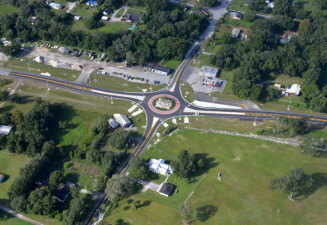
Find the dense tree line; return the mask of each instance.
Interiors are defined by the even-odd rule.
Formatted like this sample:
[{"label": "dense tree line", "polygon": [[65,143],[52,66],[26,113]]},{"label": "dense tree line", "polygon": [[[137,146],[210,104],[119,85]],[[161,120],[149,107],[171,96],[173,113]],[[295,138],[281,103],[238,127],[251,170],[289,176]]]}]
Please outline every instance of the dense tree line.
[{"label": "dense tree line", "polygon": [[[243,99],[248,98],[263,101],[272,100],[277,97],[275,90],[269,88],[269,82],[271,78],[275,78],[281,74],[286,74],[293,77],[300,77],[304,80],[301,92],[304,107],[322,112],[327,112],[327,86],[325,82],[327,59],[326,48],[321,47],[327,45],[327,20],[319,12],[314,11],[301,21],[297,22],[290,17],[278,15],[270,19],[256,19],[252,25],[248,43],[241,42],[230,37],[230,34],[224,33],[213,37],[216,42],[218,52],[210,61],[221,69],[230,70],[239,67],[239,69],[234,75],[233,90],[236,95]],[[279,37],[285,30],[299,31],[300,36],[294,36],[284,44],[280,43]]]},{"label": "dense tree line", "polygon": [[[176,9],[172,11],[166,11],[167,4],[165,0],[156,0],[132,1],[131,4],[144,5],[147,7],[147,13],[143,20],[146,25],[147,29],[141,29],[131,33],[129,31],[124,34],[107,34],[99,32],[93,35],[85,33],[81,31],[72,31],[71,24],[73,19],[71,14],[63,13],[57,15],[49,9],[46,5],[40,4],[35,1],[31,4],[24,0],[17,0],[9,3],[19,7],[19,11],[10,15],[5,15],[0,18],[0,35],[10,40],[13,40],[18,37],[24,41],[47,40],[65,45],[74,46],[97,51],[107,52],[110,60],[119,61],[127,60],[129,64],[143,64],[146,62],[161,59],[179,59],[183,58],[188,48],[199,36],[208,25],[208,21],[204,16],[200,16],[183,12],[182,7]],[[85,21],[86,25],[90,30],[99,27],[99,20],[101,17],[101,11],[99,10],[90,18]],[[3,50],[11,55],[16,54],[16,48],[8,47]],[[105,5],[120,5],[122,1],[117,1],[111,0]],[[38,17],[34,24],[31,25],[30,16]]]}]

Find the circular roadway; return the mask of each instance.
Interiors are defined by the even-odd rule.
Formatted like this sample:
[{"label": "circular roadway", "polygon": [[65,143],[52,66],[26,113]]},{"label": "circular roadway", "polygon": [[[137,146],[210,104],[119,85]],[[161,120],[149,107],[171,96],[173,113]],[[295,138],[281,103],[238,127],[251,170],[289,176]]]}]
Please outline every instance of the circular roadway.
[{"label": "circular roadway", "polygon": [[[167,115],[175,113],[180,107],[180,102],[177,98],[172,95],[168,94],[159,94],[150,98],[148,102],[148,106],[150,110],[157,114],[163,115]],[[176,104],[175,105],[172,109],[168,110],[162,110],[158,109],[153,106],[153,102],[157,99],[163,97],[168,98],[173,100]]]}]

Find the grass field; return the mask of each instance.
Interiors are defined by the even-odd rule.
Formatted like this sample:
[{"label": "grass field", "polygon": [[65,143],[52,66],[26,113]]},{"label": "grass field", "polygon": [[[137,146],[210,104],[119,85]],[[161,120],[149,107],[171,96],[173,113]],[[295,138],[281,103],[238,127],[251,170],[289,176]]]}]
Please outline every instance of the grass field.
[{"label": "grass field", "polygon": [[0,204],[7,204],[8,197],[7,193],[10,187],[13,182],[18,176],[20,168],[27,164],[31,159],[24,155],[14,155],[7,150],[0,150],[0,173],[4,174],[5,175],[5,179],[4,181],[0,183]]},{"label": "grass field", "polygon": [[14,215],[9,214],[4,211],[0,210],[0,217],[1,225],[31,225],[31,224],[25,221],[13,216]]},{"label": "grass field", "polygon": [[123,14],[125,10],[124,8],[123,8],[119,10],[118,13],[114,16],[117,18],[121,17]]},{"label": "grass field", "polygon": [[138,83],[126,81],[125,79],[121,78],[114,77],[106,75],[91,74],[90,78],[91,82],[89,85],[102,88],[106,88],[106,89],[123,91],[132,92],[142,92],[142,89],[147,89],[148,93],[150,91],[154,91],[159,90],[167,86],[166,84],[154,85],[149,84],[145,83]]},{"label": "grass field", "polygon": [[130,24],[125,22],[112,22],[106,21],[104,26],[99,29],[100,31],[108,33],[113,33],[111,34],[117,33],[129,31]]},{"label": "grass field", "polygon": [[190,84],[188,82],[184,82],[186,83],[183,83],[181,87],[181,91],[182,95],[186,101],[190,103],[194,101],[195,100],[194,95],[194,91]]},{"label": "grass field", "polygon": [[27,61],[24,58],[24,61],[19,61],[19,57],[17,59],[6,62],[6,66],[4,68],[18,71],[35,73],[36,74],[45,73],[47,72],[51,74],[51,76],[59,78],[70,81],[72,81],[76,80],[79,76],[81,72],[81,71],[66,69],[57,68],[50,66],[46,65],[43,63],[38,63],[31,60]]},{"label": "grass field", "polygon": [[[210,133],[202,133],[197,131],[183,130],[166,138],[155,147],[144,155],[145,158],[158,157],[169,160],[174,159],[181,150],[185,149],[192,153],[205,154],[205,164],[208,170],[204,179],[200,180],[203,175],[196,176],[197,183],[188,184],[183,180],[171,176],[168,182],[175,183],[178,193],[174,192],[172,196],[167,198],[150,191],[132,197],[134,198],[150,200],[151,204],[140,211],[152,212],[152,218],[144,218],[143,224],[158,224],[152,219],[162,214],[169,215],[176,215],[174,224],[183,224],[178,215],[178,207],[192,191],[194,186],[199,183],[189,201],[194,210],[194,220],[192,224],[313,224],[325,224],[327,217],[327,209],[321,206],[327,200],[326,177],[327,166],[326,159],[319,159],[301,155],[298,149],[287,145],[241,137],[235,137]],[[301,168],[310,175],[315,174],[315,177],[325,177],[317,183],[316,189],[311,195],[298,197],[295,202],[288,201],[286,194],[269,190],[269,182],[273,179],[288,173],[293,168]],[[125,203],[122,203],[112,214],[109,218],[125,218],[127,223],[131,219],[139,217],[139,212],[133,209],[121,210]],[[223,173],[221,183],[216,179],[218,171]],[[168,209],[162,207],[156,212],[157,203],[170,208]],[[171,224],[168,217],[164,224]]]},{"label": "grass field", "polygon": [[17,11],[19,9],[14,7],[13,6],[6,3],[1,3],[0,1],[0,16],[7,14],[10,14]]}]

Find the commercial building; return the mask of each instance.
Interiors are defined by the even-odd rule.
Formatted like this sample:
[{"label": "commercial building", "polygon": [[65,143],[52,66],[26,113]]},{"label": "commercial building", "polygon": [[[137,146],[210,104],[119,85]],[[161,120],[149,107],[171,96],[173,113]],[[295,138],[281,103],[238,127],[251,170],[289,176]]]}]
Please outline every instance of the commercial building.
[{"label": "commercial building", "polygon": [[216,68],[208,66],[202,66],[201,70],[197,73],[200,75],[202,75],[212,77],[216,77],[217,74],[219,70],[217,69],[219,68]]},{"label": "commercial building", "polygon": [[169,74],[170,70],[170,68],[163,66],[157,65],[153,63],[149,63],[147,64],[146,65],[146,66],[148,69],[149,70],[152,72],[164,75],[168,76],[167,75]]},{"label": "commercial building", "polygon": [[171,166],[165,163],[166,162],[162,159],[156,159],[152,158],[149,163],[149,169],[153,172],[160,174],[165,175],[171,174],[173,172]]},{"label": "commercial building", "polygon": [[2,125],[0,125],[0,136],[7,136],[10,132],[12,128],[13,127]]},{"label": "commercial building", "polygon": [[127,116],[120,114],[114,114],[114,116],[113,114],[114,118],[122,128],[128,127],[131,123],[131,122],[127,117]]}]

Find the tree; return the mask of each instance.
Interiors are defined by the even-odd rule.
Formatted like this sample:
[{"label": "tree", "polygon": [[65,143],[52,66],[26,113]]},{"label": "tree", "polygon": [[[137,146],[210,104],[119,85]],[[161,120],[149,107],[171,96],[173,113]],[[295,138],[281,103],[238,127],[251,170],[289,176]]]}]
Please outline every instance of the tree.
[{"label": "tree", "polygon": [[30,194],[27,201],[27,208],[28,212],[41,215],[49,215],[52,211],[55,206],[56,201],[54,196],[53,196],[48,188],[49,187],[43,187],[36,189],[30,193]]},{"label": "tree", "polygon": [[8,46],[4,46],[3,48],[3,52],[7,55],[13,56],[17,56],[18,54],[19,52],[20,54],[21,48],[21,47],[19,43],[15,42],[12,43],[12,44]]},{"label": "tree", "polygon": [[193,217],[193,213],[192,210],[193,212],[191,205],[187,202],[183,203],[180,207],[179,206],[180,212],[182,216],[185,220],[187,224],[189,224]]},{"label": "tree", "polygon": [[129,134],[128,132],[123,130],[124,129],[116,129],[111,135],[109,139],[109,142],[111,146],[118,149],[122,149],[127,146],[127,145],[129,138]]},{"label": "tree", "polygon": [[12,113],[10,117],[11,121],[14,125],[17,125],[21,123],[23,119],[23,113],[20,111],[16,109],[12,112]]},{"label": "tree", "polygon": [[64,225],[69,225],[78,224],[78,222],[81,222],[87,214],[88,212],[88,207],[85,207],[86,203],[87,203],[88,199],[82,196],[75,196],[70,203],[69,209],[64,211],[63,214],[63,219],[62,221]]},{"label": "tree", "polygon": [[296,168],[291,170],[289,175],[283,176],[279,178],[275,179],[270,182],[270,189],[275,190],[281,190],[291,194],[291,198],[293,198],[294,193],[298,194],[299,195],[303,194],[311,188],[313,184],[313,180],[309,175],[305,174],[303,170],[299,168]]},{"label": "tree", "polygon": [[309,32],[311,28],[311,24],[309,19],[305,19],[301,21],[299,26],[298,31],[301,35],[307,35]]},{"label": "tree", "polygon": [[300,146],[302,150],[306,153],[310,154],[314,157],[320,157],[327,154],[325,151],[322,151],[320,150],[327,149],[327,145],[325,140],[324,139],[324,138],[318,136],[318,134],[312,133],[312,132],[304,136],[303,140]]},{"label": "tree", "polygon": [[254,14],[256,13],[252,11],[248,11],[246,14],[245,12],[244,19],[250,22],[252,22],[256,20],[257,18],[256,14]]},{"label": "tree", "polygon": [[294,11],[292,7],[293,3],[293,0],[275,0],[274,3],[274,9],[273,11],[274,15],[285,15],[291,17],[293,17],[294,13]]},{"label": "tree", "polygon": [[85,27],[89,29],[96,29],[98,26],[98,21],[97,21],[92,17],[87,19],[84,21],[84,23]]},{"label": "tree", "polygon": [[302,134],[306,132],[308,125],[308,119],[306,118],[297,119],[293,118],[277,117],[276,122],[276,132],[280,134],[283,133],[288,133],[289,136],[294,136],[297,134]]},{"label": "tree", "polygon": [[197,167],[201,169],[204,168],[204,164],[203,159],[199,159],[197,162]]},{"label": "tree", "polygon": [[50,188],[54,189],[58,187],[63,181],[63,175],[62,171],[56,170],[54,171],[50,174],[49,183]]},{"label": "tree", "polygon": [[134,194],[139,190],[140,186],[140,184],[139,184],[125,176],[120,176],[116,174],[114,174],[108,181],[107,183],[105,192],[108,194],[111,193],[113,198],[118,198],[118,199],[122,197],[130,194]]},{"label": "tree", "polygon": [[172,161],[172,167],[174,171],[175,174],[180,177],[189,177],[195,172],[195,168],[194,155],[190,155],[187,150],[184,150],[179,153],[179,155],[177,161]]},{"label": "tree", "polygon": [[22,97],[21,96],[17,94],[12,94],[14,95],[11,95],[9,100],[13,103],[21,104],[22,102]]},{"label": "tree", "polygon": [[25,212],[26,208],[26,201],[24,197],[25,196],[18,196],[16,197],[10,201],[10,205],[14,211],[15,210],[17,212]]},{"label": "tree", "polygon": [[119,157],[117,153],[111,151],[107,151],[103,156],[101,160],[102,165],[104,168],[104,174],[108,177],[110,177],[114,171],[115,168],[118,162],[118,159]]},{"label": "tree", "polygon": [[129,171],[130,171],[129,173],[131,177],[142,180],[150,180],[152,174],[153,173],[149,170],[148,165],[143,158],[138,157],[133,159],[131,163],[131,167]]},{"label": "tree", "polygon": [[95,133],[99,133],[101,132],[106,133],[108,129],[108,124],[107,120],[103,117],[98,117],[94,119],[92,123],[92,129]]}]

